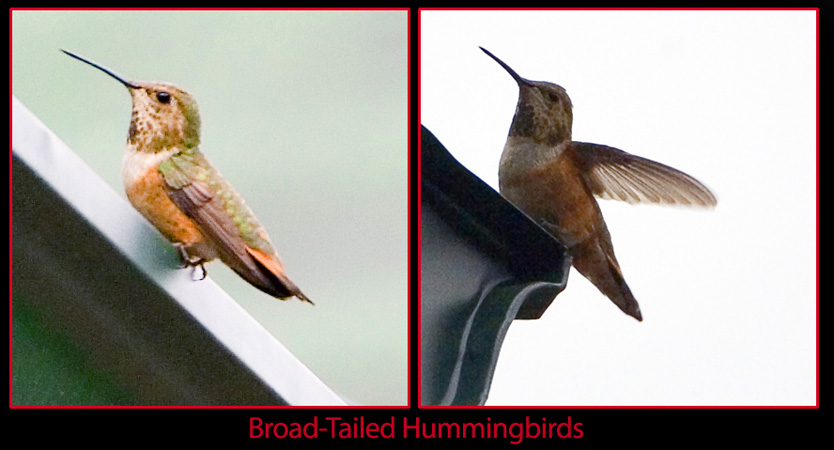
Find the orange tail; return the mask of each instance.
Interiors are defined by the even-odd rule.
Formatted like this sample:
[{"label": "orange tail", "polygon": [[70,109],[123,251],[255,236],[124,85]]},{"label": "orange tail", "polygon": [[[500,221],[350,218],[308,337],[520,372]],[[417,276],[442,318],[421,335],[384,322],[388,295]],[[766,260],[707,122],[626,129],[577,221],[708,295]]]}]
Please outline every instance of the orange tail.
[{"label": "orange tail", "polygon": [[247,246],[247,251],[253,258],[264,270],[268,274],[270,279],[273,283],[269,286],[258,286],[261,290],[281,299],[294,296],[301,300],[313,304],[287,276],[281,263],[275,258],[259,250]]}]

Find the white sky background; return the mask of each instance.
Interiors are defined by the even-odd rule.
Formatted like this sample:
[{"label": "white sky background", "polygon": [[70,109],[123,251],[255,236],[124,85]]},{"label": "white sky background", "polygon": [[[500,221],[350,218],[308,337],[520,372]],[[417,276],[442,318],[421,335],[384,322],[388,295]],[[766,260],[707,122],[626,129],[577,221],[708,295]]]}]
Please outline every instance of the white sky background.
[{"label": "white sky background", "polygon": [[507,334],[487,405],[813,405],[816,401],[816,128],[816,12],[810,11],[421,11],[420,15],[420,120],[465,165],[497,190],[497,166],[517,100],[517,85],[503,69],[477,48],[484,46],[527,79],[556,82],[566,88],[574,104],[573,139],[609,145],[676,167],[706,183],[719,198],[714,211],[600,201],[626,281],[642,306],[642,324],[625,315],[573,269],[567,287],[539,321],[515,321]]}]

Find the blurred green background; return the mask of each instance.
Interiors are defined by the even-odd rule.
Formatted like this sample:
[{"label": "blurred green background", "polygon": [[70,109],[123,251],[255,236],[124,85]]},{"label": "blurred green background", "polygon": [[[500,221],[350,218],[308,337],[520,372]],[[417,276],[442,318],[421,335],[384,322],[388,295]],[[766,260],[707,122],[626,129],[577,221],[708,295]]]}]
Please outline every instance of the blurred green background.
[{"label": "blurred green background", "polygon": [[[218,261],[207,266],[208,274],[329,386],[351,402],[368,405],[407,404],[408,203],[408,15],[403,11],[12,11],[12,93],[117,191],[124,198],[120,165],[132,107],[127,89],[105,74],[59,52],[62,47],[99,63],[130,79],[173,82],[189,91],[198,101],[202,122],[202,150],[243,196],[270,234],[292,278],[317,305],[313,307],[298,301],[280,302],[253,288]],[[14,349],[14,364],[26,364],[27,353]],[[20,389],[33,389],[36,383],[14,383]]]}]

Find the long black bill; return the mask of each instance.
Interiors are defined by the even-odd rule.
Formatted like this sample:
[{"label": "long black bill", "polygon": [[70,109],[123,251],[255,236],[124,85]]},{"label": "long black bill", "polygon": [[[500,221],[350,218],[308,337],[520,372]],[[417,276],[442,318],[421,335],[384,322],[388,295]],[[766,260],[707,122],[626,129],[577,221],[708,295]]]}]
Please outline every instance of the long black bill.
[{"label": "long black bill", "polygon": [[482,47],[478,47],[497,62],[513,77],[518,84],[529,84],[528,80],[524,79],[519,75],[510,67],[490,52]]},{"label": "long black bill", "polygon": [[106,73],[120,82],[124,85],[130,88],[137,89],[141,87],[128,81],[123,77],[119,75],[111,70],[100,65],[92,61],[77,55],[65,50],[61,49],[62,52],[72,57],[88,64]]}]

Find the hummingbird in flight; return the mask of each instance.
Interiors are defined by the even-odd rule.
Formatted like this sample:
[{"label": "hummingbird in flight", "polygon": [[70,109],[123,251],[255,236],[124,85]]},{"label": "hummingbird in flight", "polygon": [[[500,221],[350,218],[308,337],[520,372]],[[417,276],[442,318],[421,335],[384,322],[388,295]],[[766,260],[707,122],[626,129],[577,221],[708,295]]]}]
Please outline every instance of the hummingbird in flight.
[{"label": "hummingbird in flight", "polygon": [[170,83],[131,81],[94,62],[62,49],[66,54],[108,74],[126,87],[132,96],[132,113],[122,165],[122,177],[127,196],[131,204],[175,246],[185,267],[201,268],[205,277],[204,263],[218,258],[248,282],[267,294],[280,299],[296,298],[312,303],[290,279],[265,230],[243,199],[210,163],[200,150],[200,117],[195,99],[186,91]]},{"label": "hummingbird in flight", "polygon": [[490,52],[481,47],[483,51],[505,69],[516,82],[519,89],[519,99],[499,165],[499,190],[501,194],[559,240],[571,255],[573,266],[626,314],[642,322],[642,315],[638,303],[627,285],[615,255],[610,235],[595,197],[637,203],[649,203],[711,207],[717,204],[715,196],[699,180],[668,166],[604,145],[573,141],[571,132],[573,116],[571,101],[564,88],[554,83],[527,80]]}]

